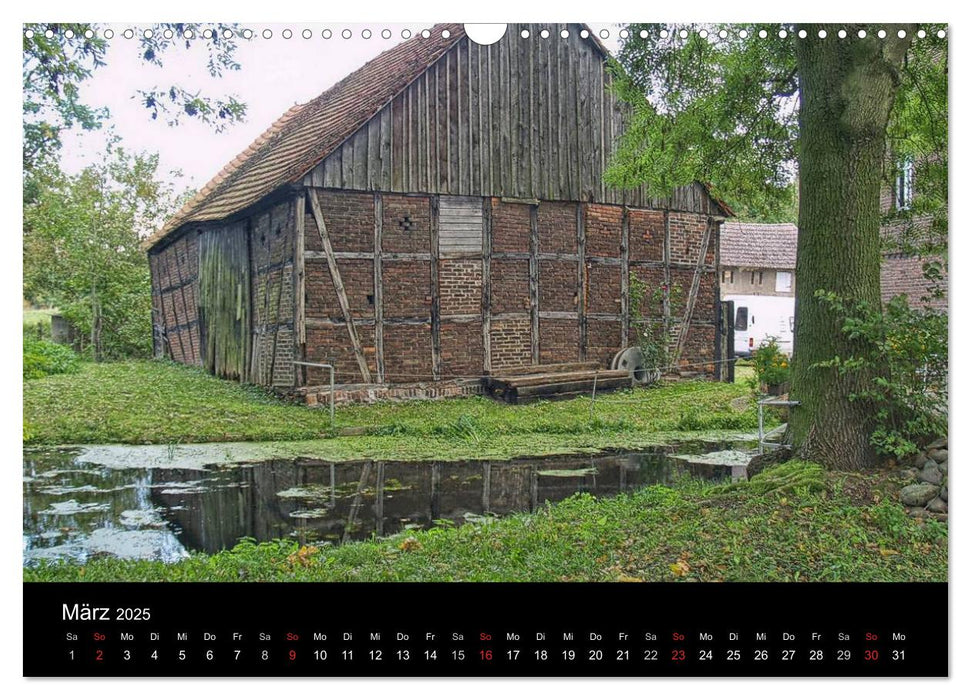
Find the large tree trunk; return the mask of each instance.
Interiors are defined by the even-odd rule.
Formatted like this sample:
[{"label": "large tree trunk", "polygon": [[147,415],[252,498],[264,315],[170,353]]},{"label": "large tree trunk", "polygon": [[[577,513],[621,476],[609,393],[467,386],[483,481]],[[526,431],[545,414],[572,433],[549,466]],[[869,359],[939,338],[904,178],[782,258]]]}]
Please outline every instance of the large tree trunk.
[{"label": "large tree trunk", "polygon": [[[857,469],[876,461],[870,438],[874,425],[874,408],[866,402],[849,399],[866,380],[865,372],[839,376],[836,369],[816,367],[817,362],[854,355],[855,345],[841,331],[842,317],[814,295],[817,290],[831,291],[847,299],[880,305],[880,185],[886,150],[886,129],[898,82],[897,73],[916,27],[906,26],[907,38],[897,38],[898,26],[886,26],[887,39],[876,37],[877,27],[866,26],[867,39],[856,37],[861,26],[846,26],[848,37],[837,39],[832,25],[804,25],[808,38],[794,39],[800,83],[799,204],[799,233],[797,249],[795,351],[792,367],[792,398],[802,403],[790,415],[796,454],[836,469]],[[824,39],[816,38],[823,27],[830,34]]]}]

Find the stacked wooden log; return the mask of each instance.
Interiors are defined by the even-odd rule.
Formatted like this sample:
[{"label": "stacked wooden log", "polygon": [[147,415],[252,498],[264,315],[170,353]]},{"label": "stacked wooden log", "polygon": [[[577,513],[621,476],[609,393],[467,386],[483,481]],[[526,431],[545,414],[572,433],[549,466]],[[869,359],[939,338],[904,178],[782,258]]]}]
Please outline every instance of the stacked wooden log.
[{"label": "stacked wooden log", "polygon": [[633,381],[628,370],[605,370],[595,362],[577,362],[544,365],[534,365],[500,370],[497,374],[483,377],[483,385],[487,393],[494,398],[514,404],[540,399],[565,398],[591,394],[596,386],[598,392],[630,387]]}]

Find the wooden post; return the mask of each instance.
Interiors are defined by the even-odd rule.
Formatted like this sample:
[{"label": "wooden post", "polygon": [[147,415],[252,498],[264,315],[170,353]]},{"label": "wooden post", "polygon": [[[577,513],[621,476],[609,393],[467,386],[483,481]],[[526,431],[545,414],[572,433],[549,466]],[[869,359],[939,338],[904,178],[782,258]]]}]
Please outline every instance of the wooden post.
[{"label": "wooden post", "polygon": [[491,356],[491,285],[492,221],[492,197],[486,197],[483,203],[482,267],[482,305],[483,369],[484,374],[491,374],[492,369]]},{"label": "wooden post", "polygon": [[530,205],[530,216],[529,265],[529,289],[531,332],[531,363],[537,366],[540,362],[539,294],[539,265],[538,261],[539,247],[538,218],[538,205]]},{"label": "wooden post", "polygon": [[439,196],[432,196],[430,200],[430,269],[432,298],[431,305],[432,362],[432,372],[434,380],[439,380],[441,376],[440,318],[441,314],[439,268]]},{"label": "wooden post", "polygon": [[374,259],[373,263],[374,281],[373,293],[375,326],[374,331],[376,361],[377,381],[383,384],[385,380],[385,362],[383,342],[383,277],[382,254],[383,220],[383,199],[381,193],[375,193],[374,198]]},{"label": "wooden post", "polygon": [[579,349],[578,358],[581,362],[586,360],[587,350],[587,321],[586,317],[587,299],[587,277],[585,253],[585,207],[584,203],[578,203],[576,210],[576,226],[578,261],[577,296],[577,306],[579,338]]},{"label": "wooden post", "polygon": [[294,308],[293,321],[296,326],[295,333],[299,358],[303,361],[307,340],[307,328],[304,320],[307,314],[306,309],[307,298],[306,291],[306,268],[304,262],[304,252],[306,248],[306,234],[307,202],[301,192],[293,203],[295,216],[296,230],[293,244]]},{"label": "wooden post", "polygon": [[329,238],[317,195],[315,189],[308,189],[307,196],[315,219],[337,295],[348,331],[354,353],[364,382],[372,383],[371,376],[351,314],[348,301],[330,239]]},{"label": "wooden post", "polygon": [[670,257],[670,210],[664,209],[664,231],[663,250],[664,272],[664,281],[665,289],[662,298],[664,341],[665,348],[670,347],[670,333],[671,319],[670,298],[671,280]]},{"label": "wooden post", "polygon": [[630,343],[630,323],[631,317],[629,284],[630,280],[629,259],[630,213],[629,208],[625,206],[622,211],[621,264],[621,278],[620,282],[621,294],[621,316],[622,320],[621,339],[621,348],[627,348]]}]

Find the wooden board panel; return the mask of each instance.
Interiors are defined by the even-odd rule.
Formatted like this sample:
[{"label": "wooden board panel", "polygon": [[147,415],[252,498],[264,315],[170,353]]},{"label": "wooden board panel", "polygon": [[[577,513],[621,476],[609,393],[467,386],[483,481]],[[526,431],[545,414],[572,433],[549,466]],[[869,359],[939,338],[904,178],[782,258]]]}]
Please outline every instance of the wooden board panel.
[{"label": "wooden board panel", "polygon": [[[303,179],[308,186],[406,193],[418,192],[566,201],[596,201],[710,214],[720,213],[704,188],[697,183],[677,189],[670,198],[649,198],[644,187],[622,191],[607,186],[602,176],[618,146],[628,109],[612,91],[604,57],[591,39],[581,39],[579,25],[556,24],[550,25],[510,25],[503,40],[484,47],[463,38]],[[530,39],[520,37],[523,27],[530,31]],[[547,39],[539,37],[544,28],[551,33]],[[566,29],[570,38],[559,36]]]},{"label": "wooden board panel", "polygon": [[478,257],[482,255],[483,235],[483,210],[481,198],[441,196],[439,208],[439,251],[444,254],[449,253],[465,253]]}]

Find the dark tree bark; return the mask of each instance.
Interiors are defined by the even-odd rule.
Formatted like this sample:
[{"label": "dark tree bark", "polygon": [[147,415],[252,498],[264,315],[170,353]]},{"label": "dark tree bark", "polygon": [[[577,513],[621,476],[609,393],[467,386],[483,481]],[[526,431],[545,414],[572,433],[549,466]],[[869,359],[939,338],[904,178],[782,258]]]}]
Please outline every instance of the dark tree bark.
[{"label": "dark tree bark", "polygon": [[[854,344],[841,331],[842,317],[814,295],[817,290],[831,291],[847,299],[865,302],[875,307],[880,304],[880,180],[886,154],[886,130],[898,83],[898,73],[916,27],[886,25],[887,38],[877,38],[875,26],[847,26],[848,37],[837,39],[831,25],[804,25],[808,38],[794,39],[800,83],[799,150],[800,183],[799,226],[796,271],[796,344],[792,367],[792,398],[802,403],[791,412],[792,436],[799,455],[835,469],[858,469],[877,460],[869,441],[874,425],[873,407],[866,402],[849,399],[866,378],[861,374],[838,376],[836,369],[813,366],[819,362],[854,354]],[[861,27],[869,33],[864,40],[856,36]],[[818,31],[825,28],[830,35],[819,40]],[[906,38],[897,38],[899,29],[906,30]]]}]

